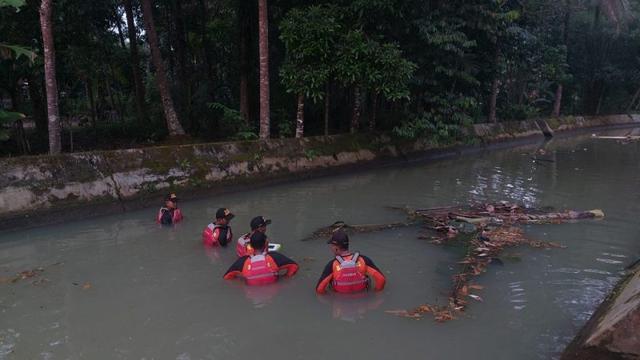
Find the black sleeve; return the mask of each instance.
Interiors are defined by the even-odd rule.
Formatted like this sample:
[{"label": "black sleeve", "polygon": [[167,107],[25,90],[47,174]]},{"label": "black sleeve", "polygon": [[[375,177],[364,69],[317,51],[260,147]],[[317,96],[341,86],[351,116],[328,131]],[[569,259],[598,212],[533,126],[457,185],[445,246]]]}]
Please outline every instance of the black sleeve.
[{"label": "black sleeve", "polygon": [[228,232],[231,231],[230,227],[226,226],[227,227],[220,227],[219,230],[218,242],[222,247],[226,247],[227,246],[229,242],[227,236],[228,238]]},{"label": "black sleeve", "polygon": [[248,256],[243,256],[245,257],[238,258],[229,268],[224,275],[225,279],[230,273],[237,272],[242,272],[245,261],[248,259]]},{"label": "black sleeve", "polygon": [[278,267],[282,267],[286,265],[294,264],[298,264],[295,261],[278,252],[268,252],[268,255],[272,257],[272,258],[278,266]]},{"label": "black sleeve", "polygon": [[161,224],[166,225],[170,225],[172,224],[173,216],[171,211],[167,209],[162,209]]},{"label": "black sleeve", "polygon": [[374,263],[371,259],[363,255],[360,255],[360,257],[362,257],[365,262],[365,263],[367,266],[372,268],[379,272],[381,272],[380,270]]},{"label": "black sleeve", "polygon": [[328,262],[323,271],[316,285],[316,289],[319,286],[322,281],[330,275],[332,274],[333,270],[333,260],[334,262],[333,258],[332,260]]}]

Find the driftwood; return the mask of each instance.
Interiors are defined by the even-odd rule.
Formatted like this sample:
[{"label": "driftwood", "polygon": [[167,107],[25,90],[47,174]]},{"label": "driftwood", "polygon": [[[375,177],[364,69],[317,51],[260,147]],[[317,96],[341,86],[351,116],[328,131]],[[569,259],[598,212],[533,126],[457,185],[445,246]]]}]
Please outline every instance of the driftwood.
[{"label": "driftwood", "polygon": [[[424,239],[429,239],[432,244],[442,244],[454,241],[461,242],[466,249],[464,257],[458,263],[462,266],[461,271],[454,275],[448,303],[444,305],[423,304],[411,310],[390,310],[386,312],[396,315],[415,319],[422,318],[424,314],[431,313],[436,321],[442,322],[454,319],[465,310],[469,300],[482,301],[481,297],[473,292],[481,290],[482,286],[472,283],[473,279],[486,271],[488,266],[493,263],[502,263],[500,256],[504,249],[524,245],[536,248],[562,248],[559,244],[534,240],[526,238],[520,224],[557,224],[585,219],[594,219],[603,218],[604,214],[601,210],[577,211],[569,210],[555,211],[551,208],[542,208],[534,209],[503,201],[498,203],[445,206],[422,209],[413,209],[406,207],[388,207],[391,209],[404,211],[407,216],[407,221],[385,224],[349,225],[341,221],[317,230],[304,240],[330,237],[332,233],[340,229],[350,234],[374,232],[421,224],[428,233],[418,236]],[[458,236],[465,232],[467,236]]]},{"label": "driftwood", "polygon": [[482,301],[482,297],[472,292],[481,290],[482,286],[472,283],[473,279],[483,273],[492,262],[503,262],[498,258],[505,248],[526,245],[537,248],[558,248],[563,246],[554,243],[532,240],[526,238],[520,224],[555,224],[583,219],[592,219],[605,217],[601,210],[579,211],[568,210],[559,212],[539,209],[531,209],[506,202],[499,203],[475,205],[464,207],[445,207],[426,210],[405,210],[410,217],[422,217],[425,228],[441,235],[431,237],[432,243],[441,244],[459,239],[461,224],[468,224],[473,227],[472,234],[463,241],[466,248],[465,257],[458,263],[462,265],[461,271],[454,275],[448,303],[444,305],[423,304],[411,310],[394,310],[389,312],[395,315],[411,318],[420,318],[426,313],[431,313],[436,321],[441,322],[454,319],[465,310],[469,300]]},{"label": "driftwood", "polygon": [[330,238],[333,233],[338,230],[344,230],[347,234],[364,233],[369,233],[393,229],[410,226],[414,224],[413,222],[400,222],[385,224],[369,224],[349,225],[342,221],[338,221],[333,224],[316,230],[309,236],[302,240],[305,241],[323,238],[327,239]]}]

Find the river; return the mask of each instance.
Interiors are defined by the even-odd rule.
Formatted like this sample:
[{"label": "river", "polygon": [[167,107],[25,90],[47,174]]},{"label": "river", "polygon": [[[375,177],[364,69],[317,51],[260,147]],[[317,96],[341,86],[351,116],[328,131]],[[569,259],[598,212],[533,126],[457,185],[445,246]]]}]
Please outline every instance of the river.
[{"label": "river", "polygon": [[[621,276],[622,269],[640,256],[640,142],[622,144],[612,140],[593,139],[588,135],[502,150],[481,152],[443,160],[382,168],[273,186],[180,203],[187,220],[173,228],[162,228],[153,222],[156,208],[0,234],[0,355],[0,359],[260,359],[326,359],[343,357],[355,359],[553,359],[562,351]],[[461,317],[442,325],[427,317],[419,321],[388,315],[385,310],[406,309],[425,303],[444,302],[461,253],[453,248],[436,246],[418,238],[418,226],[352,236],[351,247],[372,258],[388,278],[386,291],[357,299],[316,295],[313,289],[323,268],[331,257],[324,240],[299,241],[317,228],[341,220],[353,224],[385,223],[404,219],[401,213],[388,209],[386,205],[423,207],[497,200],[515,201],[531,206],[551,206],[561,209],[604,209],[606,219],[557,225],[533,225],[525,227],[528,237],[563,244],[565,249],[516,248],[507,250],[521,259],[490,267],[478,280],[484,302],[473,302]],[[298,275],[270,287],[248,288],[238,282],[223,281],[222,275],[235,258],[234,249],[203,249],[199,235],[219,207],[228,207],[237,215],[232,224],[236,238],[247,231],[250,218],[259,214],[274,220],[267,231],[274,242],[283,243],[282,252],[300,263]],[[17,272],[42,267],[38,276],[11,283]],[[537,156],[554,161],[534,162],[530,158],[541,147],[546,154]]]}]

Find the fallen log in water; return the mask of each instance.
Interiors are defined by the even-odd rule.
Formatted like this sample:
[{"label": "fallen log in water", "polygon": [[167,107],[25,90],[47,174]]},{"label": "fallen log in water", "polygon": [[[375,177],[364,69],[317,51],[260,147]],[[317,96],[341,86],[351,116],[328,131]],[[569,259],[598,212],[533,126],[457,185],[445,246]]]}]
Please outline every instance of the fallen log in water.
[{"label": "fallen log in water", "polygon": [[472,228],[471,236],[467,236],[463,243],[466,248],[465,256],[458,262],[463,268],[452,277],[453,283],[446,305],[424,304],[410,310],[392,310],[387,312],[392,314],[414,319],[422,318],[424,314],[431,313],[436,321],[441,322],[451,320],[464,312],[469,300],[483,301],[479,295],[472,293],[482,289],[482,286],[472,283],[473,279],[485,272],[490,264],[496,262],[503,263],[499,258],[504,249],[517,246],[526,245],[536,248],[558,248],[563,246],[554,243],[532,240],[525,237],[523,229],[517,225],[528,224],[556,224],[583,219],[595,219],[604,217],[604,213],[600,210],[579,211],[567,210],[561,212],[527,208],[506,202],[467,206],[442,207],[423,210],[402,209],[411,217],[421,218],[425,228],[441,235],[431,237],[433,244],[442,244],[453,241],[460,241],[461,224],[469,224]]},{"label": "fallen log in water", "polygon": [[410,221],[404,222],[399,222],[384,224],[369,224],[349,225],[342,221],[338,221],[333,224],[316,230],[310,235],[301,241],[307,241],[322,238],[328,239],[336,230],[344,230],[347,234],[364,233],[369,233],[410,226],[416,224]]}]

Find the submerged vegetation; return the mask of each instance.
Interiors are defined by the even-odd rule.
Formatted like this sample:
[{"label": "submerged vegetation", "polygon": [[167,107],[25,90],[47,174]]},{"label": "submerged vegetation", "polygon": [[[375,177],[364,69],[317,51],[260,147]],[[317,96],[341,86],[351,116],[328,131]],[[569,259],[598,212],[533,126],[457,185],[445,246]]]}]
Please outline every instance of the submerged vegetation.
[{"label": "submerged vegetation", "polygon": [[0,154],[11,155],[141,146],[150,144],[317,135],[351,132],[385,131],[404,138],[429,137],[434,144],[462,140],[464,127],[477,122],[489,122],[566,114],[582,115],[633,112],[640,106],[640,35],[638,3],[624,0],[428,1],[410,0],[236,1],[105,0],[93,1],[62,0],[0,0]]}]

